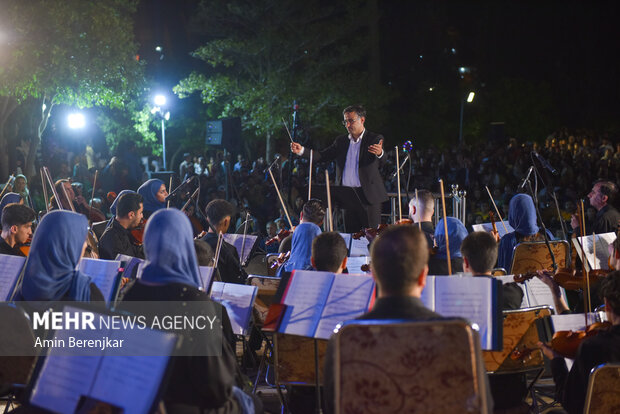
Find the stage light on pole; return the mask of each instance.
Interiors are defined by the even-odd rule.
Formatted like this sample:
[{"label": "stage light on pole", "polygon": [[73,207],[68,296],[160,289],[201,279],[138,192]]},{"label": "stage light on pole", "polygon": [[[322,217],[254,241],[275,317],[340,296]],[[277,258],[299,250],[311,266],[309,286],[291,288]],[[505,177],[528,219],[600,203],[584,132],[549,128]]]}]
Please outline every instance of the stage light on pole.
[{"label": "stage light on pole", "polygon": [[166,97],[163,95],[159,94],[154,97],[154,103],[159,107],[161,107],[165,105],[166,103]]},{"label": "stage light on pole", "polygon": [[165,121],[168,121],[170,118],[170,111],[164,111],[162,107],[166,105],[166,97],[161,94],[157,94],[153,100],[156,106],[151,109],[151,113],[158,116],[161,120],[162,149],[163,167],[164,171],[167,171],[166,154],[165,131]]},{"label": "stage light on pole", "polygon": [[74,129],[79,129],[84,127],[85,125],[85,118],[83,114],[79,113],[72,113],[70,114],[69,114],[67,119],[69,128]]},{"label": "stage light on pole", "polygon": [[475,93],[474,92],[470,92],[467,98],[467,102],[469,103],[473,102],[475,95]]},{"label": "stage light on pole", "polygon": [[472,103],[476,94],[473,91],[468,94],[467,98],[465,98],[461,99],[460,106],[460,113],[459,134],[459,144],[463,145],[463,125],[464,105],[465,101],[468,103]]}]

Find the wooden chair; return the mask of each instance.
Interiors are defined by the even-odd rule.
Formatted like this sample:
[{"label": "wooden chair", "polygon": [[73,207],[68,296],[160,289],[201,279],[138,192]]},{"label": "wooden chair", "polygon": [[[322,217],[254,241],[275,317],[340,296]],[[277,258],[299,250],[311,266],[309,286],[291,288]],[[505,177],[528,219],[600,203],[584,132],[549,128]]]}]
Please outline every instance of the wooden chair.
[{"label": "wooden chair", "polygon": [[[315,364],[314,339],[293,335],[277,333],[274,336],[274,356],[275,376],[276,384],[281,385],[301,385],[314,386],[316,382]],[[319,380],[321,385],[323,383],[324,373],[324,361],[327,345],[327,340],[318,340],[319,374]]]},{"label": "wooden chair", "polygon": [[255,323],[258,327],[262,327],[270,305],[272,304],[281,280],[280,278],[262,276],[250,275],[248,279],[250,285],[255,286],[258,288],[256,299],[254,305],[254,309]]},{"label": "wooden chair", "polygon": [[480,340],[477,334],[466,321],[459,319],[447,319],[421,322],[401,321],[354,321],[345,324],[332,339],[334,343],[334,412],[343,414],[362,413],[489,413],[488,392],[481,360]]},{"label": "wooden chair", "polygon": [[607,363],[594,368],[590,373],[584,409],[584,414],[603,414],[616,413],[620,412],[620,363]]},{"label": "wooden chair", "polygon": [[[552,270],[552,260],[545,242],[524,242],[515,246],[513,253],[513,259],[511,267],[509,274],[521,274],[543,269]],[[569,243],[561,239],[561,241],[549,241],[550,245],[555,257],[556,262],[559,267],[567,267],[567,262],[569,255]]]},{"label": "wooden chair", "polygon": [[502,276],[507,275],[507,271],[503,268],[499,267],[498,268],[494,268],[491,272],[492,276]]}]

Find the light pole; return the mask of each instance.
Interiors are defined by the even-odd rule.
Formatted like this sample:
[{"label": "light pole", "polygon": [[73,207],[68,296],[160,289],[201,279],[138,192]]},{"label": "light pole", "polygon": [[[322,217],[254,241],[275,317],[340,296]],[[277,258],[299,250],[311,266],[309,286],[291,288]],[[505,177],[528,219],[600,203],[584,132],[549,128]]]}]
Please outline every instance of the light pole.
[{"label": "light pole", "polygon": [[459,136],[459,144],[462,145],[463,143],[463,137],[462,133],[463,127],[463,123],[464,105],[466,100],[468,104],[469,103],[473,102],[475,96],[475,92],[469,92],[467,98],[461,99],[460,108],[460,115]]},{"label": "light pole", "polygon": [[165,131],[165,121],[169,120],[170,116],[170,112],[168,111],[164,112],[162,108],[166,103],[166,97],[162,94],[154,96],[154,102],[156,106],[151,109],[151,113],[158,116],[161,120],[162,149],[163,167],[164,171],[167,171],[166,156]]}]

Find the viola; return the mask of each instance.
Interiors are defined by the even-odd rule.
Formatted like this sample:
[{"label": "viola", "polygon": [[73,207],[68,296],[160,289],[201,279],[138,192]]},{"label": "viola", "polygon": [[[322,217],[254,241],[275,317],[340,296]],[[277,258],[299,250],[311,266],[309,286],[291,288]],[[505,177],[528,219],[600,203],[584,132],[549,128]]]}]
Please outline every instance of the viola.
[{"label": "viola", "polygon": [[292,234],[294,230],[289,230],[285,228],[283,228],[273,237],[267,240],[265,243],[266,246],[269,246],[275,243],[279,243],[291,234]]}]

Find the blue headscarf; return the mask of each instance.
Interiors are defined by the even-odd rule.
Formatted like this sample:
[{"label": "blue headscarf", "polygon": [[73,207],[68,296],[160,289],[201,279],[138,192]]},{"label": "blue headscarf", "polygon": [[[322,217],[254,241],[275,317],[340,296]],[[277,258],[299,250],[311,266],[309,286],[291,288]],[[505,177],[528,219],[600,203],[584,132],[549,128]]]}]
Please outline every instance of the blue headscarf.
[{"label": "blue headscarf", "polygon": [[539,232],[539,228],[537,225],[537,220],[535,207],[532,198],[526,194],[516,194],[511,200],[509,204],[509,213],[508,217],[509,223],[514,229],[518,233],[525,236],[533,235]]},{"label": "blue headscarf", "polygon": [[109,208],[111,213],[114,216],[112,217],[116,216],[116,210],[118,202],[120,199],[122,195],[129,193],[135,193],[134,191],[130,190],[122,190],[117,196],[114,201]]},{"label": "blue headscarf", "polygon": [[22,197],[21,195],[17,193],[9,192],[4,195],[0,201],[0,220],[2,216],[2,212],[5,206],[11,203],[19,203],[21,199],[22,201]]},{"label": "blue headscarf", "polygon": [[[452,217],[447,217],[447,223],[449,240],[450,254],[450,258],[461,257],[460,247],[465,237],[467,237],[468,233],[467,229],[459,219]],[[438,223],[435,231],[434,236],[438,249],[436,255],[437,258],[447,258],[446,244],[443,217]]]},{"label": "blue headscarf", "polygon": [[292,238],[291,251],[290,257],[283,267],[285,271],[289,272],[293,270],[303,270],[308,269],[311,265],[311,250],[313,239],[322,233],[319,226],[310,222],[303,222],[295,228]]},{"label": "blue headscarf", "polygon": [[180,283],[200,288],[201,284],[193,239],[193,231],[188,217],[180,211],[175,209],[164,209],[153,214],[148,221],[144,235],[144,249],[146,260],[142,270],[141,281],[159,284]]},{"label": "blue headscarf", "polygon": [[160,202],[156,197],[157,192],[159,191],[164,182],[158,179],[150,179],[144,183],[139,187],[137,191],[143,198],[143,208],[145,212],[153,213],[158,210],[166,207],[166,204],[164,202]]},{"label": "blue headscarf", "polygon": [[33,301],[44,301],[61,300],[68,292],[69,300],[82,301],[90,301],[90,288],[91,278],[82,274],[77,270],[88,229],[88,221],[84,215],[64,210],[55,210],[46,214],[41,221],[34,235],[24,274],[21,290],[21,299]]}]

